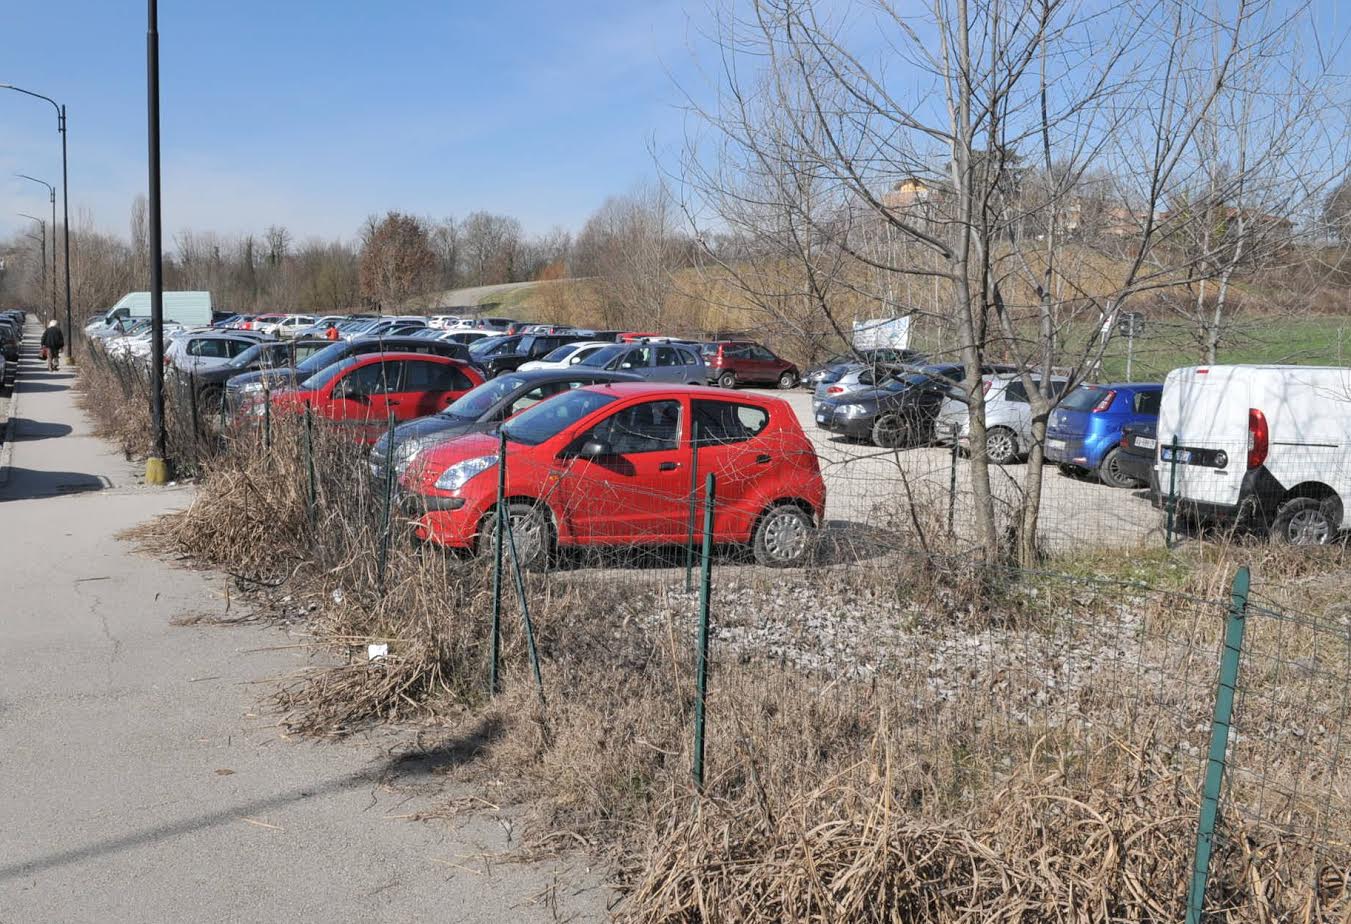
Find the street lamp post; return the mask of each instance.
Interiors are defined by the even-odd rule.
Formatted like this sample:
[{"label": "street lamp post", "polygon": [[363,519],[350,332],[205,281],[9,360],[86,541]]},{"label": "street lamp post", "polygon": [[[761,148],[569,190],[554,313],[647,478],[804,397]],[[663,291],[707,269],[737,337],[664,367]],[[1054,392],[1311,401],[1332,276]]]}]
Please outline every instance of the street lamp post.
[{"label": "street lamp post", "polygon": [[[75,337],[72,327],[72,304],[70,274],[69,203],[67,157],[67,126],[66,107],[47,96],[9,84],[0,84],[0,89],[7,89],[48,102],[53,106],[58,118],[58,130],[61,136],[62,150],[62,186],[65,290],[67,349],[67,361],[73,364],[75,359],[74,352]],[[55,227],[53,227],[53,247],[55,251]]]},{"label": "street lamp post", "polygon": [[[44,181],[25,174],[15,174],[15,176],[44,186],[49,192],[49,199],[51,204],[52,222],[52,316],[55,317],[58,309],[57,300],[56,239],[56,230],[55,187]],[[73,339],[73,335],[69,330],[69,313],[67,319],[67,335]]]},{"label": "street lamp post", "polygon": [[[40,246],[40,266],[43,284],[47,278],[46,260],[46,221],[28,213],[18,212],[17,214],[36,223],[39,227],[40,235],[37,239]],[[55,231],[53,227],[53,259],[55,256]],[[32,239],[32,234],[25,235]],[[53,288],[56,281],[53,277]]]},{"label": "street lamp post", "polygon": [[165,484],[169,479],[169,464],[167,450],[167,435],[164,416],[163,301],[159,99],[159,42],[157,26],[157,0],[147,0],[147,71],[148,183],[149,264],[151,289],[151,359],[153,383],[152,396],[152,423],[154,430],[154,452],[147,460],[146,479],[147,484]]}]

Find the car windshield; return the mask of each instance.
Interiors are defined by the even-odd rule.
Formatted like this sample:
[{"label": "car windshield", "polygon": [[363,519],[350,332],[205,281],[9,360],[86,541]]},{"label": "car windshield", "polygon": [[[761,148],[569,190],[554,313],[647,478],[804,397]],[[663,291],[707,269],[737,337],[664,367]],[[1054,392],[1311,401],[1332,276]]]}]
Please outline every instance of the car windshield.
[{"label": "car windshield", "polygon": [[1076,389],[1065,398],[1061,405],[1062,409],[1077,411],[1090,411],[1104,398],[1104,390],[1098,386],[1083,386]]},{"label": "car windshield", "polygon": [[302,376],[308,376],[323,370],[348,354],[350,347],[346,343],[337,342],[319,351],[297,365],[296,372]]},{"label": "car windshield", "polygon": [[602,368],[629,349],[629,344],[601,348],[583,360],[579,365],[591,367]]},{"label": "car windshield", "polygon": [[579,345],[575,344],[568,344],[557,348],[544,356],[542,362],[559,363],[564,361],[579,349]]},{"label": "car windshield", "polygon": [[578,389],[532,406],[515,417],[502,428],[509,440],[527,445],[537,445],[551,438],[598,409],[616,400],[615,396],[585,389]]},{"label": "car windshield", "polygon": [[317,373],[302,381],[299,386],[301,390],[317,390],[326,386],[339,376],[357,364],[359,357],[351,357],[347,359],[329,366]]},{"label": "car windshield", "polygon": [[270,344],[259,343],[247,349],[229,361],[228,365],[233,368],[244,368],[258,360],[263,353],[274,345]]},{"label": "car windshield", "polygon": [[440,416],[478,420],[499,400],[522,386],[527,380],[520,376],[509,375],[490,380],[466,393],[440,412]]},{"label": "car windshield", "polygon": [[507,336],[493,336],[480,339],[473,343],[470,347],[471,356],[475,358],[485,358],[492,353],[495,347],[509,340]]}]

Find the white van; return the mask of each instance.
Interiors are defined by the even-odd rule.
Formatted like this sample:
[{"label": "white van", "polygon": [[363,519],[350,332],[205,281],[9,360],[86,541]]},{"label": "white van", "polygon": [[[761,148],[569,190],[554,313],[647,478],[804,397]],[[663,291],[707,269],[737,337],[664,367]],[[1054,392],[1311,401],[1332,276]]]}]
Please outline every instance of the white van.
[{"label": "white van", "polygon": [[[163,317],[166,322],[173,321],[186,326],[209,326],[212,322],[214,310],[210,291],[164,291],[163,296]],[[126,294],[102,315],[89,322],[85,329],[89,335],[98,337],[116,333],[115,326],[120,319],[126,326],[151,315],[151,294],[147,292],[132,292]]]},{"label": "white van", "polygon": [[[1344,499],[1351,496],[1351,368],[1268,365],[1219,365],[1178,368],[1167,375],[1161,402],[1155,472],[1161,498],[1167,498],[1172,483],[1181,510],[1204,520],[1238,523],[1268,528],[1274,540],[1307,545],[1333,542],[1343,525]],[[1172,447],[1176,437],[1176,465]]]}]

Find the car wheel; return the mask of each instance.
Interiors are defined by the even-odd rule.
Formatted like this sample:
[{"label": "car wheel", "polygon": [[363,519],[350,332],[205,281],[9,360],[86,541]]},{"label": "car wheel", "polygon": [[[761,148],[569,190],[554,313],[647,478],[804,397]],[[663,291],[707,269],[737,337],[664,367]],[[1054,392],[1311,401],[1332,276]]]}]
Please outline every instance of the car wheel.
[{"label": "car wheel", "polygon": [[873,427],[872,434],[872,441],[876,446],[889,449],[900,447],[906,442],[907,428],[900,416],[893,414],[879,416]]},{"label": "car wheel", "polygon": [[758,564],[768,567],[788,567],[802,563],[811,552],[815,530],[811,517],[799,507],[789,504],[781,504],[768,510],[757,523],[752,542],[753,554]]},{"label": "car wheel", "polygon": [[1271,536],[1274,541],[1284,544],[1299,545],[1327,545],[1336,538],[1341,523],[1341,504],[1335,497],[1321,500],[1307,497],[1297,497],[1287,501],[1280,506],[1271,527]]},{"label": "car wheel", "polygon": [[717,381],[719,386],[728,389],[735,389],[737,380],[735,374],[729,371],[723,373],[719,376]]},{"label": "car wheel", "polygon": [[210,385],[201,389],[198,396],[199,415],[214,415],[220,413],[223,397],[223,389],[217,385]]},{"label": "car wheel", "polygon": [[1114,488],[1128,489],[1138,486],[1138,481],[1121,470],[1120,463],[1121,452],[1119,448],[1114,448],[1109,451],[1100,464],[1098,470],[1098,476],[1103,483]]},{"label": "car wheel", "polygon": [[786,371],[778,378],[778,387],[783,390],[789,390],[795,387],[798,383],[797,375],[790,371]]},{"label": "car wheel", "polygon": [[[522,570],[540,570],[547,564],[552,550],[552,532],[547,518],[539,506],[520,502],[507,504],[511,530],[511,539],[514,543],[517,559]],[[483,521],[479,532],[478,551],[483,556],[493,554],[495,538],[495,512],[490,512]],[[504,545],[504,561],[510,566],[510,546]]]},{"label": "car wheel", "polygon": [[1077,478],[1081,477],[1083,473],[1083,469],[1071,464],[1065,463],[1059,463],[1058,468],[1059,472],[1066,477]]},{"label": "car wheel", "polygon": [[1019,448],[1016,435],[1006,427],[996,427],[987,432],[986,440],[987,448],[987,456],[990,462],[1000,465],[1006,465],[1015,462],[1019,455]]}]

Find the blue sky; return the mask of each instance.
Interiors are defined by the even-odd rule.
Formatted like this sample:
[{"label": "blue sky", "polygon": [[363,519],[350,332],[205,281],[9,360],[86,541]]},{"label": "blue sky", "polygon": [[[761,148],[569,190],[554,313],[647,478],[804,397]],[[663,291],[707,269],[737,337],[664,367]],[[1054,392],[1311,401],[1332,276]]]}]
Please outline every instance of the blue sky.
[{"label": "blue sky", "polygon": [[[164,0],[160,5],[165,234],[187,227],[233,233],[284,223],[297,234],[352,237],[366,214],[395,208],[438,217],[484,209],[516,215],[533,232],[558,224],[575,229],[604,198],[656,174],[650,149],[679,143],[681,96],[671,77],[690,67],[691,24],[681,3],[673,0],[572,0],[568,2],[234,0],[228,3]],[[0,82],[25,86],[65,102],[69,110],[72,208],[88,209],[98,227],[123,233],[133,197],[145,189],[145,4],[128,0],[53,0],[5,4],[0,32]],[[23,171],[60,184],[59,138],[50,105],[0,90],[0,237],[30,225],[13,213],[46,214],[46,193],[10,176]],[[69,45],[58,54],[54,38],[62,28]]]}]

